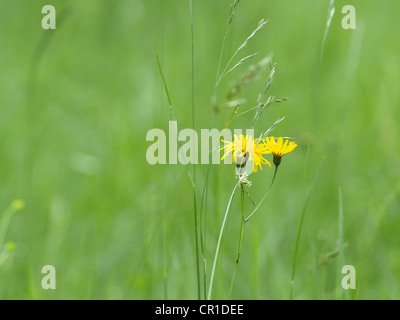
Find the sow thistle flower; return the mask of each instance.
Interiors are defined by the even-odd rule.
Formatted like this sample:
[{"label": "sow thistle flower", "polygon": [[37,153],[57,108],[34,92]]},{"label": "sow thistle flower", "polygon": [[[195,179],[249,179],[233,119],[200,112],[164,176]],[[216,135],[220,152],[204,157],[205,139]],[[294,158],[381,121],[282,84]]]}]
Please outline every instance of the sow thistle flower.
[{"label": "sow thistle flower", "polygon": [[262,163],[271,167],[270,162],[263,158],[264,154],[273,154],[273,162],[277,168],[280,165],[282,156],[294,150],[297,146],[296,142],[287,140],[283,144],[283,138],[281,137],[276,141],[273,136],[262,139],[260,143],[258,139],[253,139],[253,137],[248,135],[238,135],[234,134],[234,142],[222,140],[226,145],[219,150],[224,150],[224,154],[220,160],[224,160],[227,155],[232,154],[232,161],[239,167],[244,167],[247,161],[253,161],[253,172],[257,172],[258,168],[262,169]]},{"label": "sow thistle flower", "polygon": [[224,154],[220,160],[224,160],[227,155],[232,154],[232,161],[240,168],[244,167],[248,161],[253,161],[253,172],[257,172],[258,168],[262,169],[262,164],[268,165],[270,168],[272,164],[262,157],[264,156],[262,155],[271,153],[265,146],[263,142],[259,143],[259,139],[255,139],[250,135],[243,136],[243,134],[239,135],[234,134],[234,141],[228,141],[222,140],[226,145],[219,150],[224,150]]},{"label": "sow thistle flower", "polygon": [[286,140],[284,144],[283,142],[283,138],[281,136],[276,142],[274,137],[272,136],[264,139],[262,142],[265,148],[270,151],[273,155],[273,161],[276,167],[280,166],[282,156],[294,150],[297,146],[297,144],[293,141],[289,142],[289,140]]}]

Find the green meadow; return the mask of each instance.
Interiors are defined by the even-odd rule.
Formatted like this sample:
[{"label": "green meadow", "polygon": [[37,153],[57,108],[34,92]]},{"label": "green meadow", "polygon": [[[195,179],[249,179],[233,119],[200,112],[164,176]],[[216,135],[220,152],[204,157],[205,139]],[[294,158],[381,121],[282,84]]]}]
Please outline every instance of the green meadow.
[{"label": "green meadow", "polygon": [[[394,0],[379,1],[309,0],[150,0],[48,0],[1,0],[0,9],[0,299],[206,299],[213,273],[212,299],[400,299],[400,79],[399,2]],[[269,135],[291,137],[298,147],[283,157],[273,187],[252,218],[244,224],[239,263],[230,295],[231,284],[236,262],[241,222],[241,193],[239,188],[234,192],[220,242],[219,236],[232,191],[236,184],[235,165],[215,164],[149,164],[145,154],[153,142],[145,140],[149,130],[159,128],[168,133],[171,110],[180,130],[186,128],[200,129],[251,128],[257,101],[271,72],[273,66],[275,72],[265,97],[285,100],[267,105],[254,128],[256,137],[266,131],[279,119],[284,118]],[[263,197],[274,174],[272,155],[264,155],[273,167],[266,166],[249,176],[252,185],[246,189],[257,205]],[[55,266],[56,289],[42,289],[42,268],[47,265]],[[44,30],[42,7],[49,4],[56,8],[56,29]],[[344,29],[342,7],[352,4],[356,10],[356,29]],[[344,265],[354,266],[356,288],[345,290],[342,285]],[[242,62],[215,84],[234,52],[245,42],[226,70]],[[248,216],[255,208],[247,193],[244,197],[244,215]],[[246,41],[262,19],[268,22]],[[241,78],[250,80],[234,93]],[[218,242],[219,249],[214,270],[213,265]],[[271,63],[262,64],[264,57],[271,57]]]}]

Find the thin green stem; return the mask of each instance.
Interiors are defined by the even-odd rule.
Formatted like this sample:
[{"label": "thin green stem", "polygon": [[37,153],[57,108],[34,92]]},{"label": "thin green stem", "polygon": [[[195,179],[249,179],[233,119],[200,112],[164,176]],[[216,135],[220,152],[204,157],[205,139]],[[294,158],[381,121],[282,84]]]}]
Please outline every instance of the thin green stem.
[{"label": "thin green stem", "polygon": [[273,177],[270,185],[263,197],[259,204],[256,207],[253,211],[244,221],[245,222],[247,222],[258,209],[261,205],[269,193],[273,185],[277,174],[278,168],[278,166],[275,166],[275,169]]},{"label": "thin green stem", "polygon": [[[193,191],[194,207],[194,223],[195,235],[196,257],[197,280],[198,284],[198,299],[200,299],[200,276],[199,255],[198,224],[197,205],[196,186],[195,182],[189,169],[187,164],[185,162],[184,166],[191,183]],[[168,103],[169,107],[170,116],[171,120],[175,121],[175,118],[173,110],[172,103],[167,84],[162,68],[159,56],[157,53],[157,61],[161,78],[163,83],[164,88]],[[181,143],[178,141],[179,145]]]},{"label": "thin green stem", "polygon": [[212,295],[213,285],[215,272],[217,261],[218,259],[220,246],[223,234],[229,211],[235,191],[239,184],[239,182],[237,182],[231,194],[226,210],[221,228],[218,240],[212,269],[211,274],[209,288],[208,292],[207,299],[210,300]]},{"label": "thin green stem", "polygon": [[[216,106],[217,93],[218,81],[220,74],[222,62],[226,41],[233,18],[234,18],[236,6],[237,6],[240,0],[233,0],[231,6],[230,15],[222,42],[222,44],[218,62],[217,72],[216,77],[213,95],[212,94],[211,117],[210,128],[213,128],[215,108]],[[216,262],[218,255],[219,247],[220,243],[220,239],[219,240],[211,274],[209,290],[208,291],[207,299],[211,298],[212,289],[212,285],[215,271]],[[209,161],[203,189],[203,193],[201,201],[201,206],[203,205],[204,195],[207,194],[211,165],[211,161]],[[206,294],[206,260],[203,255],[204,271],[204,294]],[[202,234],[202,218],[200,215],[200,226],[201,230],[200,235],[202,247],[204,242]],[[221,239],[223,229],[225,222],[225,218],[221,229],[220,236]],[[230,201],[231,201],[235,190],[236,190],[237,184],[232,193]],[[212,155],[210,153],[210,160],[211,160]],[[202,209],[199,214],[202,215]],[[228,207],[229,209],[230,204],[229,202]],[[204,219],[206,220],[206,214]],[[227,209],[226,216],[228,212]],[[205,222],[205,227],[206,225],[206,221]]]},{"label": "thin green stem", "polygon": [[165,213],[163,209],[162,214],[162,240],[163,260],[163,271],[164,291],[164,299],[167,300],[168,298],[168,285],[167,287],[168,281],[167,261],[167,246],[166,227],[165,228],[166,222]]},{"label": "thin green stem", "polygon": [[[213,128],[214,118],[215,109],[216,105],[218,81],[221,68],[222,60],[224,53],[225,46],[227,37],[235,12],[236,7],[240,0],[233,0],[231,5],[230,16],[228,21],[223,39],[220,53],[218,63],[216,78],[215,82],[214,91],[212,97],[211,111],[210,128]],[[200,211],[200,238],[202,249],[203,256],[204,278],[204,294],[206,298],[207,287],[206,280],[206,260],[204,252],[205,252],[205,238],[204,240],[203,235],[202,220],[203,222],[202,213],[202,208]],[[210,162],[209,162],[205,179],[201,201],[201,207],[203,206],[204,196],[207,195],[209,179],[211,167],[211,159],[212,155],[210,152]],[[204,215],[204,224],[206,228],[206,212]],[[213,276],[215,269],[215,260],[212,272],[212,276]],[[210,298],[212,290],[209,289],[208,299]],[[205,200],[205,209],[207,206],[207,200]],[[212,283],[212,280],[209,281]]]},{"label": "thin green stem", "polygon": [[[207,219],[206,221],[207,216],[206,212],[207,206],[207,200],[208,190],[205,184],[203,187],[201,201],[200,206],[199,229],[200,227],[200,243],[203,262],[203,285],[204,297],[206,300],[207,288],[207,263],[205,254],[206,244],[206,239],[203,234],[206,234]],[[207,175],[208,175],[210,168],[210,166],[208,166],[207,171]],[[204,209],[203,206],[204,201],[205,203]],[[211,156],[210,158],[210,164],[211,162]],[[203,209],[205,211],[203,215]],[[203,223],[204,225],[204,231],[203,228]]]},{"label": "thin green stem", "polygon": [[[331,0],[328,8],[328,12],[326,24],[321,45],[321,49],[320,52],[317,72],[314,91],[315,93],[312,109],[311,123],[310,130],[311,136],[313,136],[315,131],[315,127],[317,107],[319,100],[320,76],[321,76],[322,64],[325,46],[332,19],[335,12],[335,8],[334,4],[335,0]],[[307,176],[308,170],[308,164],[310,155],[310,151],[312,142],[311,138],[308,144],[305,159],[305,163],[303,173],[303,180],[305,181]]]},{"label": "thin green stem", "polygon": [[241,222],[240,229],[239,242],[237,256],[236,258],[235,265],[230,288],[229,295],[228,299],[230,299],[232,292],[237,269],[239,262],[241,247],[243,238],[244,226],[244,187],[242,183],[241,186]]},{"label": "thin green stem", "polygon": [[[189,0],[190,14],[191,36],[191,56],[192,74],[191,78],[192,90],[192,127],[195,131],[195,99],[194,90],[195,86],[194,75],[195,68],[194,63],[194,12],[193,1]],[[199,244],[199,234],[200,232],[198,224],[197,204],[196,193],[194,190],[194,224],[195,232],[196,254],[196,260],[197,280],[197,284],[198,298],[200,301],[201,295],[201,290],[200,269],[200,264],[199,257],[200,253]],[[193,164],[193,182],[196,186],[196,166],[197,165]]]},{"label": "thin green stem", "polygon": [[200,269],[199,250],[199,241],[198,236],[199,232],[198,227],[198,221],[197,206],[197,202],[196,191],[194,188],[193,192],[194,210],[194,220],[195,238],[196,258],[196,269],[197,273],[198,293],[198,297],[199,301],[201,297],[200,273]]}]

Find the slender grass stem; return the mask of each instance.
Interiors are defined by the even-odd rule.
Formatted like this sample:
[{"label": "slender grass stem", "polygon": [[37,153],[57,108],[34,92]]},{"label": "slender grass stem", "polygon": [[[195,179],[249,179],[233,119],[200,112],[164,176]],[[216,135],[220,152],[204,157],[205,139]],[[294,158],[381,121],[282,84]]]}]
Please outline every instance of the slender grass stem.
[{"label": "slender grass stem", "polygon": [[[206,237],[204,237],[204,234],[206,234],[207,218],[206,210],[207,208],[207,201],[208,191],[206,183],[203,187],[200,206],[199,229],[200,227],[200,243],[203,262],[203,283],[204,299],[206,299],[207,289],[207,262],[205,254],[206,246]],[[208,166],[207,169],[207,176],[208,176],[210,168],[212,167]],[[210,156],[210,164],[211,162],[211,154]],[[203,215],[203,210],[205,211]],[[203,209],[203,205],[204,203],[204,207]]]},{"label": "slender grass stem", "polygon": [[[325,46],[332,19],[335,12],[335,8],[334,4],[335,0],[331,0],[328,8],[328,12],[327,19],[323,36],[322,40],[317,72],[315,83],[315,87],[314,91],[315,93],[312,110],[311,123],[310,130],[312,136],[315,132],[316,114],[317,110],[317,106],[319,102],[320,80]],[[308,165],[312,140],[308,144],[305,158],[305,162],[303,174],[303,180],[305,181],[308,171]]]},{"label": "slender grass stem", "polygon": [[166,226],[166,222],[165,213],[163,209],[162,214],[162,240],[163,260],[163,272],[164,292],[164,299],[167,300],[168,298],[168,280],[167,261],[167,244],[166,229],[165,224]]},{"label": "slender grass stem", "polygon": [[[216,77],[213,95],[212,96],[211,115],[210,128],[213,128],[215,108],[216,106],[217,93],[218,81],[220,74],[222,62],[223,57],[225,48],[226,41],[229,31],[232,22],[235,14],[235,10],[240,0],[233,0],[231,6],[230,14],[222,42],[221,49],[219,57]],[[206,260],[204,254],[205,241],[202,234],[202,209],[200,212],[200,237],[203,255],[203,264],[204,272],[203,276],[204,280],[204,295],[206,296],[206,292],[207,287],[206,282]],[[212,153],[210,153],[210,162],[209,162],[205,179],[201,201],[201,207],[202,207],[205,195],[207,195],[209,179],[211,167],[211,161]],[[215,270],[215,265],[216,259],[214,259],[214,263],[211,276],[210,283],[212,283]],[[206,298],[210,299],[212,290],[212,287],[208,294]],[[204,219],[205,221],[204,226],[206,227],[206,213]],[[205,208],[207,205],[207,199],[206,201]],[[234,191],[231,195],[233,196]],[[216,254],[219,249],[218,247]],[[229,120],[227,125],[229,124]],[[235,190],[237,186],[236,184]]]},{"label": "slender grass stem", "polygon": [[247,222],[258,209],[261,205],[269,193],[273,185],[277,174],[278,168],[278,166],[275,166],[275,169],[273,177],[270,185],[263,197],[259,204],[256,207],[252,212],[244,221],[245,222]]},{"label": "slender grass stem", "polygon": [[[187,164],[184,164],[184,167],[190,180],[192,186],[193,192],[194,214],[194,222],[195,236],[196,258],[196,269],[197,273],[198,293],[198,299],[200,299],[200,268],[199,253],[198,224],[197,205],[196,186],[195,181],[189,169]],[[167,85],[165,77],[162,70],[160,59],[157,53],[157,61],[161,78],[163,82],[164,88],[168,103],[169,107],[170,116],[171,120],[175,120],[171,99]]]},{"label": "slender grass stem", "polygon": [[314,98],[313,111],[311,127],[311,132],[315,131],[314,130],[316,119],[316,114],[317,108],[319,101],[320,81],[322,66],[324,51],[327,38],[330,27],[335,11],[334,0],[331,0],[328,8],[328,12],[326,24],[322,41],[319,59],[317,74],[315,85],[315,94]]},{"label": "slender grass stem", "polygon": [[[191,77],[192,95],[192,127],[195,131],[195,80],[194,73],[195,75],[194,53],[195,53],[194,48],[194,12],[193,1],[189,0],[190,14],[191,36],[191,57],[192,73]],[[193,198],[194,206],[194,220],[196,255],[197,284],[198,298],[200,301],[201,295],[200,265],[199,256],[200,255],[199,240],[199,236],[200,232],[199,227],[197,209],[197,198],[196,193],[194,188],[194,200]],[[196,186],[196,166],[197,165],[193,164],[193,182]]]},{"label": "slender grass stem", "polygon": [[232,292],[237,269],[239,262],[240,255],[244,229],[244,193],[245,193],[243,184],[241,184],[241,222],[240,229],[239,242],[237,255],[235,263],[235,265],[230,288],[229,295],[228,299],[230,299]]},{"label": "slender grass stem", "polygon": [[198,225],[197,202],[197,200],[196,191],[194,188],[193,192],[194,212],[194,223],[195,239],[196,259],[196,264],[198,291],[198,298],[200,301],[201,297],[201,291],[200,270],[199,249],[199,241],[198,236],[199,232]]},{"label": "slender grass stem", "polygon": [[220,231],[218,240],[212,268],[208,293],[207,298],[209,300],[211,299],[213,287],[215,271],[217,262],[218,259],[220,246],[228,215],[232,201],[235,192],[239,184],[239,182],[237,182],[232,192],[227,206],[222,225]]}]

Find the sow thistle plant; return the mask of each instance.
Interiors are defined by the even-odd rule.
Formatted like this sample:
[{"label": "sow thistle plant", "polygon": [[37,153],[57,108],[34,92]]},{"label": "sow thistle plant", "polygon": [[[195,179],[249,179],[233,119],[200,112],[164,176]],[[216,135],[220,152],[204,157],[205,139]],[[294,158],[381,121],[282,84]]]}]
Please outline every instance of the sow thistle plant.
[{"label": "sow thistle plant", "polygon": [[[229,292],[229,298],[233,289],[235,277],[239,261],[243,237],[244,226],[263,203],[274,183],[278,169],[281,165],[282,157],[296,148],[296,143],[289,138],[276,138],[270,134],[284,118],[276,120],[270,128],[264,132],[257,138],[254,134],[254,128],[267,108],[274,103],[279,103],[287,100],[287,98],[277,98],[267,95],[275,74],[276,64],[272,64],[272,55],[263,58],[257,63],[249,66],[244,74],[240,76],[225,96],[230,100],[224,106],[235,108],[224,130],[228,127],[234,116],[239,117],[250,112],[255,112],[251,125],[250,135],[247,130],[246,135],[240,134],[233,134],[233,141],[221,140],[224,144],[221,148],[210,149],[209,157],[214,159],[215,152],[223,152],[221,160],[232,158],[232,162],[235,166],[235,175],[237,180],[229,198],[220,230],[213,261],[208,288],[207,287],[207,266],[205,232],[205,218],[203,212],[207,206],[207,194],[210,170],[211,166],[209,161],[201,198],[199,213],[197,209],[197,199],[195,174],[196,170],[193,163],[193,176],[186,162],[184,165],[192,186],[193,196],[195,245],[196,252],[196,266],[198,294],[199,300],[203,291],[205,299],[211,299],[213,289],[216,267],[220,251],[221,243],[235,191],[240,187],[241,199],[241,220],[237,254]],[[234,63],[236,57],[246,47],[248,42],[269,22],[262,19],[253,31],[238,48],[231,57],[223,69],[222,60],[226,40],[239,0],[233,0],[228,23],[223,40],[218,65],[214,92],[211,98],[211,128],[213,128],[214,115],[220,112],[221,108],[217,101],[217,91],[223,79],[229,74],[255,57],[257,53],[248,55]],[[263,167],[271,168],[273,163],[275,168],[271,182],[262,199],[257,205],[250,195],[249,189],[252,185],[249,176],[263,171]],[[254,107],[249,108],[238,114],[237,110],[246,100],[243,96],[239,96],[248,85],[266,70],[269,65],[270,71],[263,89],[259,94]],[[162,70],[160,60],[157,54],[157,61],[169,108],[171,121],[175,121],[172,104],[165,77]],[[245,195],[247,195],[255,207],[246,219],[244,209]],[[189,0],[191,12],[192,40],[193,40],[193,10],[192,1]],[[192,93],[192,120],[194,128],[194,97]],[[192,90],[194,85],[193,74],[193,53],[192,56]],[[192,54],[194,46],[194,40],[192,42]],[[204,274],[201,280],[201,270]],[[202,267],[200,261],[202,257]]]},{"label": "sow thistle plant", "polygon": [[[227,218],[229,212],[233,197],[237,188],[240,187],[241,199],[241,219],[238,248],[229,294],[230,298],[233,288],[237,269],[239,262],[244,230],[244,225],[253,215],[259,208],[264,201],[273,186],[283,156],[293,151],[298,146],[295,142],[288,139],[284,141],[283,137],[276,138],[268,135],[284,118],[278,120],[264,133],[259,138],[255,138],[251,135],[235,134],[233,141],[221,140],[225,145],[219,149],[224,152],[221,161],[228,157],[232,157],[232,162],[236,167],[236,172],[237,182],[232,192],[226,209],[217,244],[212,271],[211,272],[210,284],[208,294],[208,299],[211,299],[216,264],[219,254],[219,250]],[[248,180],[250,174],[263,171],[263,166],[271,168],[271,163],[275,165],[275,170],[269,187],[260,202],[256,205],[248,190],[252,182]],[[253,211],[245,219],[244,208],[245,194],[249,197],[255,207]],[[253,127],[258,120],[266,104],[258,102],[256,107],[255,120],[253,123]],[[271,74],[267,81],[268,89],[272,79]],[[260,94],[259,98],[266,94],[267,89]],[[274,97],[269,97],[266,101],[273,101]],[[271,162],[267,158],[272,156]],[[271,72],[274,72],[274,66]]]},{"label": "sow thistle plant", "polygon": [[[239,261],[244,229],[244,225],[258,209],[265,199],[271,188],[275,180],[279,165],[280,167],[282,156],[294,150],[297,146],[296,142],[287,140],[283,144],[283,139],[281,136],[276,142],[273,136],[262,139],[254,139],[251,135],[240,135],[234,135],[234,141],[230,141],[220,140],[226,144],[220,150],[225,150],[221,160],[228,156],[232,156],[232,161],[236,166],[236,174],[238,181],[233,191],[229,202],[220,234],[220,238],[218,242],[216,255],[212,272],[212,282],[214,276],[216,260],[218,256],[218,252],[222,233],[233,195],[239,185],[241,189],[241,220],[238,249],[229,294],[230,298]],[[245,219],[244,210],[244,198],[245,192],[250,198],[254,205],[255,204],[249,193],[245,188],[250,187],[251,183],[248,179],[248,174],[258,172],[258,169],[262,170],[262,164],[271,167],[271,163],[263,157],[268,154],[272,154],[273,158],[272,160],[275,166],[275,171],[269,188],[260,202],[249,216]],[[209,299],[211,296],[213,282],[210,283]],[[249,164],[250,166],[250,172],[244,168]]]},{"label": "sow thistle plant", "polygon": [[[218,258],[221,242],[232,200],[237,188],[240,187],[241,201],[241,219],[237,253],[229,293],[230,299],[234,285],[236,273],[238,266],[243,238],[244,226],[258,209],[264,201],[273,186],[283,156],[291,152],[297,147],[296,143],[287,138],[280,137],[276,140],[274,136],[269,135],[284,118],[277,120],[271,127],[257,138],[252,135],[235,134],[232,141],[221,140],[225,145],[218,150],[223,152],[222,160],[229,156],[232,156],[232,161],[236,167],[236,176],[237,180],[228,202],[218,238],[210,279],[207,298],[211,300],[216,266]],[[242,75],[226,96],[231,99],[236,97],[246,86],[252,82],[256,75],[263,72],[268,64],[270,65],[270,72],[263,89],[259,94],[257,101],[255,106],[237,115],[237,117],[249,112],[254,111],[254,116],[251,125],[253,132],[255,127],[265,110],[274,102],[282,102],[287,98],[277,99],[273,96],[266,97],[275,74],[276,64],[272,64],[272,58],[269,56],[260,61],[256,66],[251,66],[243,77]],[[212,101],[214,103],[213,108],[216,109],[216,96],[217,88],[224,76],[245,62],[254,57],[256,53],[251,54],[243,58],[230,69],[228,67],[238,53],[245,47],[247,43],[268,21],[261,20],[256,28],[244,42],[235,52],[220,75],[219,73],[222,54],[224,47],[225,39],[234,15],[235,9],[239,1],[236,0],[232,2],[231,14],[225,35],[217,73],[217,80]],[[275,168],[271,182],[260,202],[256,205],[248,190],[251,186],[251,182],[249,179],[250,174],[263,171],[263,166],[271,168],[271,162],[274,164]],[[246,218],[244,210],[245,194],[249,197],[255,208]],[[236,114],[236,110],[241,102],[246,100],[242,98],[227,102],[227,106],[237,104],[233,114]],[[228,122],[227,127],[232,117],[232,115]],[[272,156],[271,160],[267,158]]]}]

